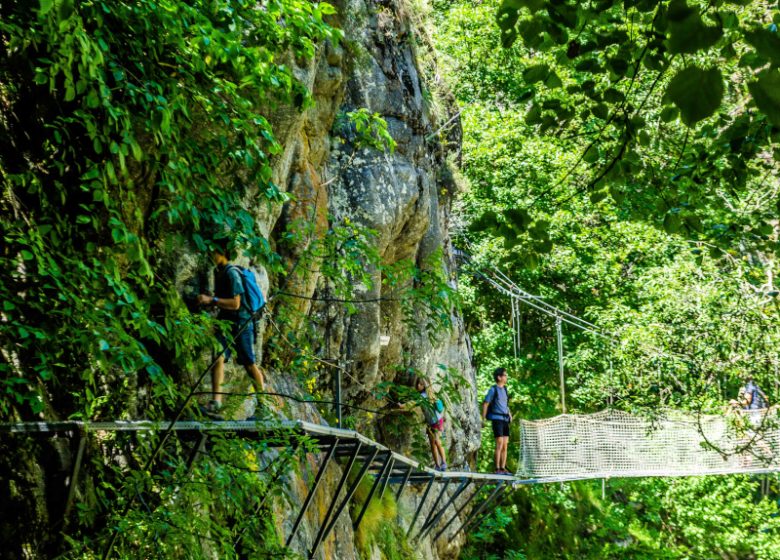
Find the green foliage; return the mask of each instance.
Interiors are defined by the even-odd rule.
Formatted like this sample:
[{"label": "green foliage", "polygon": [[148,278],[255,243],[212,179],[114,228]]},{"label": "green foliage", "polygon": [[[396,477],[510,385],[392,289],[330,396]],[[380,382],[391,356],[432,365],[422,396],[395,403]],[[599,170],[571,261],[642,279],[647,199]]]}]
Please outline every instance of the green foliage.
[{"label": "green foliage", "polygon": [[[80,521],[70,529],[67,541],[71,549],[67,558],[96,558],[105,554],[108,530],[96,536],[93,532],[96,513],[108,516],[108,527],[119,534],[111,558],[209,558],[216,554],[221,558],[293,557],[279,541],[271,509],[273,501],[283,495],[278,479],[312,449],[311,442],[301,439],[299,451],[288,449],[279,453],[268,451],[269,444],[280,443],[261,439],[254,441],[211,434],[205,454],[190,468],[186,460],[189,445],[197,442],[180,441],[168,447],[163,468],[153,476],[137,471],[128,471],[127,465],[112,464],[110,469],[105,468],[105,458],[120,452],[133,463],[143,461],[156,443],[155,438],[136,446],[135,437],[115,433],[95,444],[91,471],[96,476],[88,499],[78,504]],[[124,516],[119,512],[135,497],[143,507],[131,507]]]},{"label": "green foliage", "polygon": [[[760,236],[760,221],[746,222],[744,213],[722,199],[745,189],[776,189],[777,159],[765,155],[774,153],[780,138],[774,66],[780,52],[776,8],[753,3],[728,4],[678,0],[667,2],[605,2],[589,3],[504,0],[477,8],[466,8],[459,2],[436,2],[442,5],[454,5],[447,18],[470,31],[443,48],[458,60],[457,90],[462,102],[497,100],[511,112],[525,111],[525,124],[554,143],[579,156],[575,161],[559,160],[549,187],[517,205],[528,213],[567,205],[586,195],[595,203],[609,196],[635,218],[662,225],[669,209],[683,207],[698,220],[700,228],[682,223],[678,233],[728,248],[739,244],[777,253],[777,244]],[[532,250],[538,254],[547,253],[552,244],[542,243]],[[766,199],[762,207],[749,209],[755,215],[769,211]],[[501,232],[510,244],[516,242],[511,232]],[[494,16],[498,29],[490,27],[489,15]],[[539,258],[528,255],[529,264]],[[714,228],[725,224],[726,232]]]},{"label": "green foliage", "polygon": [[387,122],[377,113],[371,113],[367,108],[361,108],[356,110],[338,114],[334,127],[343,138],[351,140],[357,150],[369,147],[382,151],[394,152],[396,145],[395,141],[387,130]]},{"label": "green foliage", "polygon": [[452,314],[459,304],[458,294],[451,284],[443,267],[443,253],[441,248],[436,248],[419,266],[410,259],[405,259],[383,266],[381,270],[383,285],[391,297],[399,299],[404,315],[404,322],[412,332],[421,333],[434,340],[443,333],[448,332],[452,324]]},{"label": "green foliage", "polygon": [[749,88],[756,104],[767,116],[775,127],[780,127],[780,96],[777,91],[780,91],[780,72],[775,69],[767,69],[759,73],[757,80],[749,84]]},{"label": "green foliage", "polygon": [[678,107],[683,121],[686,125],[691,126],[713,114],[721,104],[723,93],[723,81],[720,71],[716,68],[710,68],[705,70],[695,67],[687,67],[676,74],[668,85],[666,94],[671,101]]},{"label": "green foliage", "polygon": [[[484,283],[476,272],[498,268],[525,289],[615,335],[617,344],[563,326],[568,411],[589,412],[612,406],[652,418],[662,406],[716,412],[736,393],[744,373],[751,373],[775,402],[776,347],[780,341],[774,271],[777,265],[777,130],[773,121],[772,55],[776,29],[769,24],[776,13],[755,3],[641,2],[582,3],[509,0],[479,3],[438,0],[435,42],[442,53],[443,71],[463,108],[463,172],[470,184],[462,200],[463,227],[457,241],[474,259],[459,280],[467,329],[472,335],[481,396],[492,383],[491,372],[497,365],[508,367],[514,418],[544,418],[561,413],[554,320],[522,305],[518,352],[515,356],[508,300]],[[474,558],[506,558],[513,554],[533,558],[774,558],[780,540],[774,517],[777,482],[764,497],[755,478],[714,477],[708,479],[607,481],[605,500],[598,482],[533,487],[513,493],[497,517],[470,538],[467,554]],[[484,430],[479,469],[492,469],[492,434]],[[760,536],[751,542],[750,533],[760,527]],[[705,538],[721,526],[719,538]],[[510,463],[519,450],[510,446]]]},{"label": "green foliage", "polygon": [[[212,318],[189,312],[174,283],[176,254],[184,248],[207,253],[217,239],[226,237],[278,273],[281,261],[255,226],[255,208],[287,200],[272,179],[271,158],[281,150],[267,116],[282,105],[299,110],[311,105],[311,95],[283,60],[309,60],[326,40],[337,44],[342,33],[324,20],[335,13],[330,3],[299,0],[272,0],[262,5],[241,0],[183,2],[177,0],[129,2],[42,0],[38,3],[11,1],[0,5],[0,212],[3,324],[0,340],[0,419],[6,421],[59,417],[91,420],[164,417],[181,404],[191,374],[202,369],[201,354],[214,345]],[[261,471],[248,467],[248,453],[259,466],[263,445],[247,450],[238,442],[213,443],[218,460],[200,463],[190,481],[175,443],[163,451],[162,470],[140,471],[151,449],[142,443],[115,445],[107,438],[96,451],[89,478],[99,481],[80,504],[81,522],[65,532],[76,555],[102,554],[108,532],[120,530],[118,557],[257,557],[281,552],[267,515],[245,515],[278,489]],[[31,536],[20,530],[19,542],[39,542],[54,556],[68,550],[57,534],[31,525]],[[200,507],[205,513],[193,521],[192,511]]]},{"label": "green foliage", "polygon": [[[720,557],[770,559],[778,554],[777,506],[771,496],[761,496],[759,481],[748,477],[700,477],[686,479],[611,480],[606,482],[604,498],[601,494],[601,480],[531,488],[515,493],[511,503],[504,506],[475,531],[464,553],[464,558],[504,558],[609,559],[632,558],[640,559],[705,558]],[[777,481],[773,478],[770,485],[776,490]],[[524,535],[519,543],[513,536]]]},{"label": "green foliage", "polygon": [[[3,3],[1,29],[4,52],[0,74],[3,113],[0,170],[3,182],[3,269],[11,272],[0,287],[9,329],[5,329],[1,346],[11,352],[1,366],[5,396],[0,402],[2,416],[40,412],[50,400],[65,415],[99,411],[90,403],[98,385],[109,375],[118,391],[131,389],[139,371],[168,406],[176,399],[170,376],[173,369],[194,369],[192,349],[202,348],[208,339],[204,318],[188,315],[174,293],[165,253],[184,244],[205,252],[216,231],[224,230],[274,267],[275,260],[265,239],[257,233],[245,196],[277,203],[285,198],[271,180],[269,158],[280,150],[264,111],[283,102],[305,107],[310,96],[288,67],[273,61],[287,51],[304,58],[313,56],[316,42],[339,39],[340,32],[326,24],[322,17],[334,11],[328,4],[288,0],[271,2],[262,11],[245,2],[187,3],[172,0],[164,3],[42,2],[37,11],[20,2]],[[47,393],[56,384],[57,396]]]}]

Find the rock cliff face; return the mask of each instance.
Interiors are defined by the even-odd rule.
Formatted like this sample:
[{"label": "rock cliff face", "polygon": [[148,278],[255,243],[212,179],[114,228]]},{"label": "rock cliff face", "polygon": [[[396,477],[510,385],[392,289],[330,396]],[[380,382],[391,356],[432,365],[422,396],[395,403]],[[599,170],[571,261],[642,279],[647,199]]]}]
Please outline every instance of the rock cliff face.
[{"label": "rock cliff face", "polygon": [[[346,34],[340,45],[320,45],[313,60],[304,66],[297,60],[285,61],[313,93],[314,104],[303,111],[283,107],[268,110],[282,149],[274,163],[274,181],[292,200],[279,208],[246,200],[260,230],[296,273],[262,278],[266,293],[287,292],[270,303],[270,320],[263,322],[256,350],[268,374],[268,390],[289,395],[315,392],[325,400],[333,400],[334,373],[342,371],[342,402],[368,409],[385,409],[380,415],[345,408],[345,423],[398,452],[431,465],[422,419],[415,410],[399,408],[376,392],[386,382],[409,385],[414,375],[425,375],[446,402],[447,433],[444,443],[450,468],[468,468],[480,443],[480,423],[470,349],[462,320],[456,313],[446,318],[449,326],[434,336],[425,327],[430,317],[404,299],[405,292],[387,282],[386,267],[405,262],[435,274],[444,291],[456,285],[450,238],[450,207],[456,187],[448,160],[449,146],[459,146],[454,107],[433,111],[434,103],[447,106],[447,101],[430,93],[432,87],[421,73],[417,52],[424,51],[424,40],[411,20],[418,17],[408,0],[331,0],[338,10],[336,23]],[[24,557],[39,558],[36,547],[68,522],[68,512],[61,516],[64,493],[76,461],[72,441],[64,437],[49,440],[35,452],[19,448],[11,456],[22,468],[14,472],[9,501],[33,518],[23,532]],[[399,504],[391,501],[379,513],[393,530],[383,539],[353,533],[350,512],[344,509],[330,537],[319,547],[319,559],[381,558],[388,547],[406,547],[408,554],[393,557],[456,558],[463,538],[422,539],[411,548],[402,539],[420,499],[420,488],[406,490]],[[343,279],[358,286],[350,296],[361,301],[352,307],[331,301],[335,284],[322,273],[323,262],[301,260],[309,240],[324,240],[343,224],[374,232],[367,239],[376,258],[367,262],[365,270],[346,273]],[[271,506],[279,535],[284,541],[316,472],[320,457],[310,453],[301,468],[285,474],[283,495]],[[291,547],[304,556],[310,550],[341,475],[341,468],[332,462]],[[339,124],[341,115],[360,110],[381,116],[397,146],[391,152],[363,146],[355,129]],[[303,331],[313,343],[306,354],[333,361],[319,368],[312,384],[305,387],[284,357],[285,336]],[[184,293],[208,275],[196,251],[170,252],[162,265]],[[272,408],[277,416],[326,423],[334,420],[327,407],[317,408],[278,398]],[[139,385],[127,389],[132,395],[123,406],[123,418],[143,418],[145,391]],[[229,364],[224,391],[242,393],[248,382],[242,369]],[[76,494],[92,496],[98,482],[84,466]],[[7,510],[0,520],[0,532],[10,541],[20,524]],[[251,398],[229,413],[240,419],[252,413]],[[127,465],[127,458],[119,452],[110,456],[120,468]],[[288,332],[279,332],[280,317],[291,309],[286,325]],[[301,240],[288,241],[290,232],[306,231]],[[14,552],[0,551],[0,558],[14,557]]]},{"label": "rock cliff face", "polygon": [[[258,221],[272,240],[297,219],[312,223],[315,236],[327,235],[332,223],[351,223],[376,231],[373,242],[383,264],[389,265],[408,258],[421,268],[439,266],[455,285],[449,236],[450,206],[456,188],[437,131],[451,115],[437,117],[432,110],[431,87],[422,76],[416,52],[422,41],[409,16],[413,14],[407,0],[345,0],[335,3],[346,39],[338,46],[326,45],[308,67],[298,69],[299,78],[313,90],[316,104],[302,113],[274,114],[276,132],[284,147],[275,165],[275,181],[295,198],[277,214],[258,209]],[[287,289],[300,295],[297,305],[329,340],[330,353],[343,367],[343,402],[382,405],[371,397],[372,390],[385,381],[408,383],[410,369],[429,378],[438,390],[444,383],[454,387],[457,398],[448,399],[446,447],[450,467],[465,467],[479,446],[480,424],[469,342],[460,316],[452,315],[452,329],[433,340],[403,320],[402,305],[385,290],[379,270],[371,269],[372,285],[356,292],[361,299],[380,300],[356,305],[354,314],[317,300],[327,296],[327,286],[316,271]],[[333,131],[338,115],[364,108],[383,117],[397,146],[392,153],[356,146],[347,135],[346,141]],[[353,420],[361,431],[401,453],[412,455],[413,441],[422,438],[423,426],[416,422],[411,429],[392,430],[392,419],[380,421],[356,414]],[[333,493],[340,471],[333,465],[292,546],[302,553],[309,549],[327,504],[322,501]],[[289,504],[279,504],[276,510],[280,533],[288,534],[293,521],[291,511],[297,510],[312,479],[316,462],[312,456],[307,472],[290,480]],[[344,512],[332,536],[321,546],[321,558],[358,558],[348,513]],[[429,538],[416,546],[420,558],[456,557],[461,541],[432,543]],[[420,498],[418,489],[406,493],[398,508],[397,523],[405,529]],[[271,388],[281,393],[296,391],[295,380],[277,367],[269,371]],[[285,404],[286,415],[320,422],[324,421],[312,408]],[[318,387],[322,393],[331,394],[333,369],[325,371]],[[263,339],[267,345],[280,335],[266,325]],[[419,456],[430,461],[427,445]],[[244,374],[233,370],[233,380],[239,380]],[[458,144],[457,134],[447,140]]]}]

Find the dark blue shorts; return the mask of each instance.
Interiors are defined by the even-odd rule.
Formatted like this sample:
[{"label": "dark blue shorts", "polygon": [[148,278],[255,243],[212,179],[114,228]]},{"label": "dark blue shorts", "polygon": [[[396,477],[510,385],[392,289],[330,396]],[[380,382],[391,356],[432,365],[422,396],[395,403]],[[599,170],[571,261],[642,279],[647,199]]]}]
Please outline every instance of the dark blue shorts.
[{"label": "dark blue shorts", "polygon": [[492,420],[492,426],[494,437],[509,437],[509,421],[499,420]]},{"label": "dark blue shorts", "polygon": [[222,334],[218,334],[218,339],[222,346],[226,348],[224,355],[226,364],[230,360],[232,353],[231,349],[235,349],[237,356],[237,364],[244,366],[255,364],[255,356],[253,344],[254,342],[254,326],[251,321],[236,339],[236,334],[240,327],[240,323],[234,323],[231,331],[232,343],[228,345],[228,342]]}]

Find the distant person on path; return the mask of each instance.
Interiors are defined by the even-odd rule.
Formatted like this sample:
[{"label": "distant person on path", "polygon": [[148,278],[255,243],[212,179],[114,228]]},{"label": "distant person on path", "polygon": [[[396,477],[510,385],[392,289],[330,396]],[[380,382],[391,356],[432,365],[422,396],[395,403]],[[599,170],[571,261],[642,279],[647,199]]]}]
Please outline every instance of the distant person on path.
[{"label": "distant person on path", "polygon": [[506,387],[507,373],[505,368],[499,367],[493,373],[495,383],[488,391],[483,402],[482,411],[483,421],[490,419],[495,439],[495,474],[511,474],[506,468],[508,442],[509,438],[509,428],[512,417],[509,407],[509,395]]},{"label": "distant person on path", "polygon": [[[419,393],[420,399],[415,401],[422,409],[426,427],[426,433],[428,437],[434,462],[434,470],[445,472],[447,467],[445,451],[441,441],[441,435],[444,430],[444,409],[443,402],[439,399],[435,399],[433,393],[428,391],[428,384],[425,378],[417,376],[414,381],[414,387]],[[404,404],[400,403],[396,406],[400,408],[405,408]]]},{"label": "distant person on path", "polygon": [[[231,322],[230,343],[221,333],[216,336],[225,350],[219,357],[212,370],[212,398],[204,408],[204,412],[212,418],[221,419],[219,412],[222,406],[221,386],[224,379],[224,365],[231,357],[233,344],[237,355],[237,363],[243,366],[254,383],[256,390],[264,391],[264,375],[255,363],[254,342],[254,326],[251,320],[252,314],[246,303],[245,292],[240,270],[229,263],[232,256],[229,245],[225,242],[217,249],[212,251],[211,258],[216,267],[214,274],[214,295],[204,294],[198,295],[198,303],[202,306],[213,306],[219,309],[217,319]],[[246,324],[245,328],[238,334],[241,327]]]},{"label": "distant person on path", "polygon": [[741,466],[747,468],[752,466],[754,456],[768,464],[772,459],[774,454],[770,445],[765,439],[761,430],[765,417],[768,412],[768,399],[766,395],[754,381],[751,375],[746,375],[744,379],[745,385],[741,387],[737,399],[729,402],[733,409],[740,409],[747,411],[744,417],[747,421],[747,425],[742,426],[745,435],[743,445],[746,447]]},{"label": "distant person on path", "polygon": [[748,410],[759,410],[767,408],[768,399],[766,395],[753,380],[752,376],[748,375],[745,378],[745,384],[740,391],[739,396],[739,401],[743,409]]}]

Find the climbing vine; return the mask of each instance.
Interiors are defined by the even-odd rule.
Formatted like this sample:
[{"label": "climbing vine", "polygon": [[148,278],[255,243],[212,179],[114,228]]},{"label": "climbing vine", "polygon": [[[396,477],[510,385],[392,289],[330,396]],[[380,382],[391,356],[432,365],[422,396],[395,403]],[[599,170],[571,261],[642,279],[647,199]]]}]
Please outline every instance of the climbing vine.
[{"label": "climbing vine", "polygon": [[[326,43],[337,45],[342,36],[334,8],[326,2],[275,0],[261,3],[234,0],[109,2],[105,1],[43,0],[34,4],[11,0],[0,5],[0,227],[0,267],[5,271],[0,286],[0,421],[66,418],[93,420],[166,417],[182,405],[182,388],[202,366],[200,353],[213,345],[212,318],[188,310],[175,283],[177,254],[183,250],[209,253],[214,239],[227,235],[272,272],[282,272],[280,259],[256,227],[255,208],[282,203],[288,198],[272,180],[271,158],[281,150],[268,115],[282,106],[301,111],[312,104],[310,91],[294,76],[295,65],[313,58]],[[245,516],[276,490],[271,473],[289,468],[290,457],[269,468],[264,445],[214,441],[212,460],[200,461],[189,475],[184,460],[191,443],[168,443],[149,473],[140,467],[149,461],[149,441],[115,445],[107,438],[89,445],[93,485],[79,484],[79,521],[60,534],[32,526],[16,535],[8,547],[31,543],[51,557],[71,548],[74,556],[93,557],[104,553],[113,537],[119,557],[172,557],[171,549],[214,551],[221,557],[279,552],[264,516]],[[28,508],[34,474],[19,473],[17,491],[3,487],[3,507]],[[213,517],[204,514],[195,525],[185,519],[193,507],[209,507],[221,505]],[[55,469],[59,453],[46,453],[41,467]],[[10,473],[16,453],[4,453],[3,470]],[[245,539],[246,534],[265,534],[269,539]]]},{"label": "climbing vine", "polygon": [[[318,42],[339,40],[340,32],[322,19],[335,12],[329,4],[298,1],[272,1],[259,11],[252,2],[83,2],[42,0],[34,11],[22,2],[3,3],[1,28],[3,56],[0,77],[3,112],[0,169],[3,185],[3,270],[12,271],[0,288],[4,306],[2,414],[26,414],[43,411],[49,399],[66,400],[56,408],[73,414],[91,408],[103,376],[116,376],[119,388],[133,384],[139,371],[170,404],[176,397],[170,386],[178,368],[192,369],[190,348],[202,347],[207,335],[202,318],[185,313],[172,285],[173,272],[166,257],[174,247],[190,246],[206,253],[215,231],[228,231],[273,269],[279,262],[257,230],[247,200],[279,202],[286,198],[272,181],[269,160],[279,149],[266,111],[283,103],[302,108],[310,104],[310,93],[277,58],[284,52],[303,59],[313,57]],[[63,388],[53,395],[46,390],[52,383]]]}]

